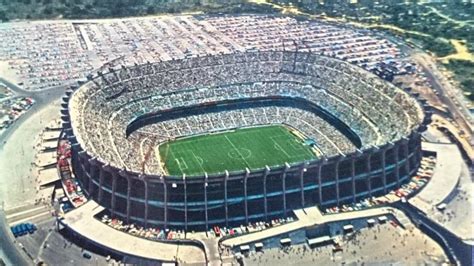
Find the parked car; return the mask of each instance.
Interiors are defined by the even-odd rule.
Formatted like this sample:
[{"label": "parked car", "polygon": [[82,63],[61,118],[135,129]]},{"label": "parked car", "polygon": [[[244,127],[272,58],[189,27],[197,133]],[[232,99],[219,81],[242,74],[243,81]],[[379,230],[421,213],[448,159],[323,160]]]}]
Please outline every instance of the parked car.
[{"label": "parked car", "polygon": [[29,234],[33,234],[37,229],[36,225],[31,223],[22,223],[11,227],[11,230],[14,236],[16,237],[25,235],[29,233]]}]

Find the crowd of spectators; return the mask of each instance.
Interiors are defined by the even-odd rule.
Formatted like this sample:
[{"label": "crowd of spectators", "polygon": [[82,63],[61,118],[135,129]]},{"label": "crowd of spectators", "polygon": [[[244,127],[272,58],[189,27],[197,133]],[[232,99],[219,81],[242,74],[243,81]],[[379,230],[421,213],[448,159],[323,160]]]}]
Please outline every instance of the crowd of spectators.
[{"label": "crowd of spectators", "polygon": [[[117,166],[141,172],[145,155],[149,149],[147,145],[154,145],[172,138],[190,134],[196,134],[219,129],[277,122],[291,125],[317,141],[322,152],[331,155],[338,153],[349,153],[356,150],[351,142],[326,122],[309,112],[295,108],[270,107],[238,110],[233,113],[221,112],[213,114],[187,115],[179,119],[165,121],[152,126],[153,135],[146,132],[146,127],[127,137],[125,132],[128,125],[143,114],[160,112],[183,106],[201,105],[232,99],[246,99],[267,96],[282,96],[305,99],[318,105],[349,126],[362,140],[362,149],[396,140],[411,133],[422,119],[422,111],[407,94],[352,65],[341,61],[306,53],[282,52],[248,52],[213,56],[201,57],[116,68],[88,78],[92,80],[76,92],[70,104],[71,119],[75,128],[74,132],[85,149],[104,160]],[[152,173],[161,172],[154,167],[160,165],[152,159],[146,168]]]}]

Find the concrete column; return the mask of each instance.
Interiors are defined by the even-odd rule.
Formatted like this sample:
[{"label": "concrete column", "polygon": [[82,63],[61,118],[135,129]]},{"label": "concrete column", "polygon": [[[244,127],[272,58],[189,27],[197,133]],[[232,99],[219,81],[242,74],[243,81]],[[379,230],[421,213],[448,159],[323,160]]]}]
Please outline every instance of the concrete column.
[{"label": "concrete column", "polygon": [[290,168],[290,165],[287,163],[285,163],[285,167],[282,179],[282,183],[283,199],[283,207],[284,215],[286,218],[287,212],[286,193],[286,179],[287,173]]},{"label": "concrete column", "polygon": [[244,197],[245,219],[247,225],[248,223],[248,200],[247,183],[250,172],[250,171],[247,167],[246,169],[246,173],[244,177],[244,185],[243,183],[244,189]]},{"label": "concrete column", "polygon": [[205,201],[205,221],[206,229],[207,231],[209,227],[208,222],[208,202],[207,189],[208,179],[208,175],[209,174],[205,173],[204,191]]},{"label": "concrete column", "polygon": [[[415,165],[412,165],[411,168],[418,168],[420,166],[420,162],[423,155],[422,156],[421,144],[422,143],[418,142],[416,147],[415,154]],[[420,141],[417,139],[421,138],[419,136],[419,133],[416,133],[417,142],[418,141]]]},{"label": "concrete column", "polygon": [[385,195],[387,192],[387,188],[386,171],[386,153],[389,147],[385,147],[382,151],[382,170],[382,175],[383,189]]},{"label": "concrete column", "polygon": [[410,168],[409,151],[409,143],[407,139],[406,142],[404,144],[404,155],[406,156],[404,156],[406,160],[405,161],[405,169],[408,176],[410,172]]},{"label": "concrete column", "polygon": [[372,154],[368,154],[367,159],[367,171],[368,175],[366,181],[367,179],[367,183],[369,195],[371,198],[372,194],[371,177],[371,170],[372,172],[371,165],[371,160]]},{"label": "concrete column", "polygon": [[144,221],[146,227],[148,223],[149,207],[149,186],[148,181],[143,175],[142,179],[144,183],[145,193],[144,197],[145,199],[145,206]]},{"label": "concrete column", "polygon": [[127,182],[127,206],[126,211],[127,219],[127,223],[130,223],[131,203],[131,197],[132,179],[130,175],[126,174]]},{"label": "concrete column", "polygon": [[164,195],[164,228],[167,228],[168,218],[168,193],[167,184],[165,180],[163,178],[162,183],[163,181]]},{"label": "concrete column", "polygon": [[304,186],[304,174],[306,170],[306,168],[308,164],[306,163],[302,165],[300,173],[300,182],[301,200],[301,205],[303,209],[305,206]]},{"label": "concrete column", "polygon": [[356,162],[355,156],[352,156],[351,159],[351,166],[352,188],[352,193],[353,203],[356,203],[356,185],[355,178],[356,174],[355,167],[355,160]]},{"label": "concrete column", "polygon": [[[422,157],[422,153],[421,140],[418,144],[417,149],[417,155],[416,159],[417,158],[416,162],[419,164],[420,164]],[[419,168],[419,165],[418,166]]]},{"label": "concrete column", "polygon": [[225,218],[227,228],[229,226],[228,219],[228,183],[229,173],[226,169],[225,173],[224,182],[224,192],[225,214]]},{"label": "concrete column", "polygon": [[336,205],[338,205],[339,207],[340,202],[340,198],[339,181],[339,166],[340,162],[339,159],[338,159],[335,164],[335,178],[336,196]]},{"label": "concrete column", "polygon": [[93,182],[93,178],[95,174],[94,172],[95,170],[95,158],[93,158],[88,160],[89,168],[88,177],[89,175],[89,180],[88,189],[89,195],[92,199],[92,197],[94,190]]},{"label": "concrete column", "polygon": [[321,175],[322,169],[322,164],[319,164],[318,167],[318,173],[317,177],[318,181],[318,192],[319,204],[321,207],[323,202],[322,195],[322,179]]},{"label": "concrete column", "polygon": [[395,174],[397,186],[398,188],[400,185],[400,180],[399,163],[399,145],[397,144],[394,148],[395,167]]},{"label": "concrete column", "polygon": [[111,212],[113,217],[115,215],[116,205],[116,197],[117,179],[118,177],[116,172],[114,170],[112,173],[112,187],[111,204]]},{"label": "concrete column", "polygon": [[183,178],[184,192],[184,203],[185,211],[184,209],[185,223],[185,230],[187,233],[188,227],[188,212],[187,207],[188,209],[187,198],[187,187],[186,176],[187,175],[183,174]]},{"label": "concrete column", "polygon": [[268,173],[270,172],[270,168],[267,166],[265,166],[265,170],[263,178],[264,200],[264,209],[265,219],[267,222],[268,218],[268,209],[267,192],[267,181]]},{"label": "concrete column", "polygon": [[103,187],[105,171],[103,166],[101,167],[99,167],[99,189],[98,202],[101,203],[103,198]]}]

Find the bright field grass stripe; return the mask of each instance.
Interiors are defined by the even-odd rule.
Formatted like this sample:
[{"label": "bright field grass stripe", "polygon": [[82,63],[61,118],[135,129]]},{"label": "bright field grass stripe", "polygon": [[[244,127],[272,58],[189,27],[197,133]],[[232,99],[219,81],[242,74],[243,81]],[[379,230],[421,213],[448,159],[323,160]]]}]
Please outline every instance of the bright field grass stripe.
[{"label": "bright field grass stripe", "polygon": [[227,169],[229,172],[241,170],[248,168],[252,170],[264,168],[265,165],[272,166],[283,165],[285,162],[292,163],[316,158],[316,155],[311,151],[310,147],[304,145],[303,141],[291,133],[286,127],[279,125],[245,128],[213,134],[201,135],[180,139],[163,144],[159,146],[159,153],[165,169],[169,175],[179,175],[193,176],[202,175],[206,172],[209,174],[224,173]]}]

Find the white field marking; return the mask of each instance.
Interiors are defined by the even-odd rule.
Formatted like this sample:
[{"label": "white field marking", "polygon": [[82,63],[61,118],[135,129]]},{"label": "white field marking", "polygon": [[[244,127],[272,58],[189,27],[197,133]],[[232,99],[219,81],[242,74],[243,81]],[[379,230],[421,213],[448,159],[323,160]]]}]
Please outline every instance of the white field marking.
[{"label": "white field marking", "polygon": [[288,140],[289,143],[291,147],[297,151],[303,151],[308,154],[314,156],[314,154],[311,150],[304,147],[304,145],[303,145],[296,140]]},{"label": "white field marking", "polygon": [[226,139],[236,151],[240,156],[241,158],[247,166],[249,168],[251,168],[249,164],[242,155],[235,145],[231,142],[227,136],[228,135],[224,135],[224,136]]},{"label": "white field marking", "polygon": [[293,157],[289,155],[278,143],[274,141],[274,148],[280,151],[285,154],[287,158],[291,158]]},{"label": "white field marking", "polygon": [[[290,144],[288,145],[296,151],[299,151],[304,150],[304,152],[310,155],[315,155],[309,150],[305,149],[303,145],[300,145],[296,140],[292,139],[290,139],[285,140],[285,142]],[[297,155],[289,156],[277,142],[275,139],[285,136],[286,137],[288,137],[288,135],[281,134],[283,135],[279,135],[271,137],[270,138],[278,147],[279,148],[275,147],[285,153],[289,159],[295,158],[299,158],[300,157],[297,153]]]},{"label": "white field marking", "polygon": [[179,160],[174,154],[172,150],[170,149],[171,156],[172,156],[177,163],[180,171],[181,171],[182,174],[184,174],[184,173]]},{"label": "white field marking", "polygon": [[185,159],[184,161],[184,157],[179,157],[179,161],[182,163],[180,164],[184,166],[185,167],[181,169],[186,170],[188,169],[188,165],[187,164]]},{"label": "white field marking", "polygon": [[[187,166],[185,162],[182,157],[178,157],[180,158],[175,158],[176,163],[177,162],[179,169],[180,170],[182,174],[184,174],[184,170],[188,169],[187,168]],[[182,167],[182,162],[183,164],[184,167]]]},{"label": "white field marking", "polygon": [[[203,172],[204,173],[206,172],[202,165],[203,163],[203,159],[200,157],[195,155],[195,154],[192,150],[191,152],[192,154],[195,159],[198,163],[198,164]],[[201,161],[198,160],[200,159]]]},{"label": "white field marking", "polygon": [[275,138],[280,137],[285,135],[280,135],[271,137],[270,138],[274,144],[274,148],[281,151],[282,152],[290,159],[294,157],[292,156],[290,156],[278,143],[275,139]]}]

